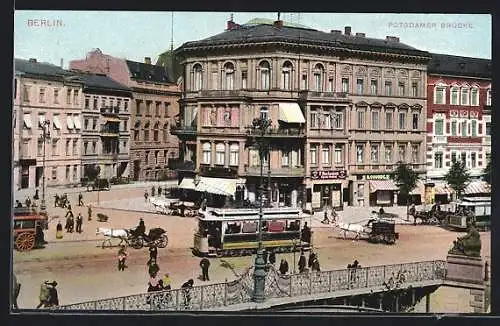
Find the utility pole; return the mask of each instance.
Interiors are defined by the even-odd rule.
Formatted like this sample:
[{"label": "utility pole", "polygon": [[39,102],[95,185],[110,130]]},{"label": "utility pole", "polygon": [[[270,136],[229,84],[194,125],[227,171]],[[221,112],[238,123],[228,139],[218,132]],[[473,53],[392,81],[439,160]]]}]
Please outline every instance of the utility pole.
[{"label": "utility pole", "polygon": [[46,164],[46,143],[49,138],[50,140],[50,121],[44,119],[42,127],[43,131],[42,137],[43,143],[43,160],[42,181],[42,199],[40,207],[41,210],[45,210],[46,208],[45,194]]}]

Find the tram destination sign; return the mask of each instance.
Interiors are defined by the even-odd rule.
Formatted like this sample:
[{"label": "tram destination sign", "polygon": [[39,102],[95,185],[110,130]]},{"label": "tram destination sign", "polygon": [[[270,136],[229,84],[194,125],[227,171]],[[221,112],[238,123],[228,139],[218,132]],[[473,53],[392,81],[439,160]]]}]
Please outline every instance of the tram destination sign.
[{"label": "tram destination sign", "polygon": [[311,178],[314,180],[319,180],[338,179],[346,179],[347,177],[347,171],[345,170],[336,170],[322,171],[315,170],[311,171]]}]

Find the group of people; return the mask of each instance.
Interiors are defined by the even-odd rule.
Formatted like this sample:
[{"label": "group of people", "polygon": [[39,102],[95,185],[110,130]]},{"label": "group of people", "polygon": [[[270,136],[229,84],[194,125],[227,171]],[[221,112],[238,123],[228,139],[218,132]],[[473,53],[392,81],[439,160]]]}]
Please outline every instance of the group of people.
[{"label": "group of people", "polygon": [[[314,251],[311,250],[309,254],[309,258],[307,260],[307,266],[310,270],[319,272],[320,270],[320,266],[319,261],[317,255]],[[301,253],[298,264],[299,272],[300,273],[302,273],[306,271],[306,259],[304,251],[301,251]]]},{"label": "group of people", "polygon": [[[151,189],[151,196],[154,197],[156,196],[156,192],[158,196],[161,196],[163,192],[166,196],[166,192],[164,192],[161,186],[157,186],[159,187],[157,188],[153,185]],[[147,202],[148,196],[149,198],[149,194],[147,190],[147,188],[144,193],[144,197]]]}]

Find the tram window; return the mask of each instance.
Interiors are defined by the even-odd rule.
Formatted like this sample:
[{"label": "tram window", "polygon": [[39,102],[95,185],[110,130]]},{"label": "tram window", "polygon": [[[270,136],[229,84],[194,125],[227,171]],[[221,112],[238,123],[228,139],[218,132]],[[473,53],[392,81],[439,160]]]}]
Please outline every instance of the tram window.
[{"label": "tram window", "polygon": [[491,215],[491,206],[486,206],[484,207],[485,209],[485,215]]},{"label": "tram window", "polygon": [[257,222],[248,222],[243,224],[242,232],[245,233],[255,233],[257,230]]},{"label": "tram window", "polygon": [[474,211],[472,212],[477,216],[481,216],[485,215],[485,207],[483,206],[476,206]]},{"label": "tram window", "polygon": [[228,223],[226,231],[226,234],[231,234],[240,233],[241,231],[241,223],[237,222],[233,223]]},{"label": "tram window", "polygon": [[16,222],[15,220],[14,227],[16,229],[22,229],[35,228],[35,221],[33,220],[17,220]]},{"label": "tram window", "polygon": [[269,232],[283,232],[284,230],[285,225],[284,224],[282,221],[271,221],[269,224]]}]

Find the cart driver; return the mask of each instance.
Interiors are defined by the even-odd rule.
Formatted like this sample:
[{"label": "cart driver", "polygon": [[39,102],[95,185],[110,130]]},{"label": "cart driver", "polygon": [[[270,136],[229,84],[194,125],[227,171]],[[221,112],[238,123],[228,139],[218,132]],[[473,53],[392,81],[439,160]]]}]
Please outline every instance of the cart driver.
[{"label": "cart driver", "polygon": [[142,218],[140,218],[139,224],[135,230],[134,232],[136,236],[144,236],[145,234],[145,224]]}]

